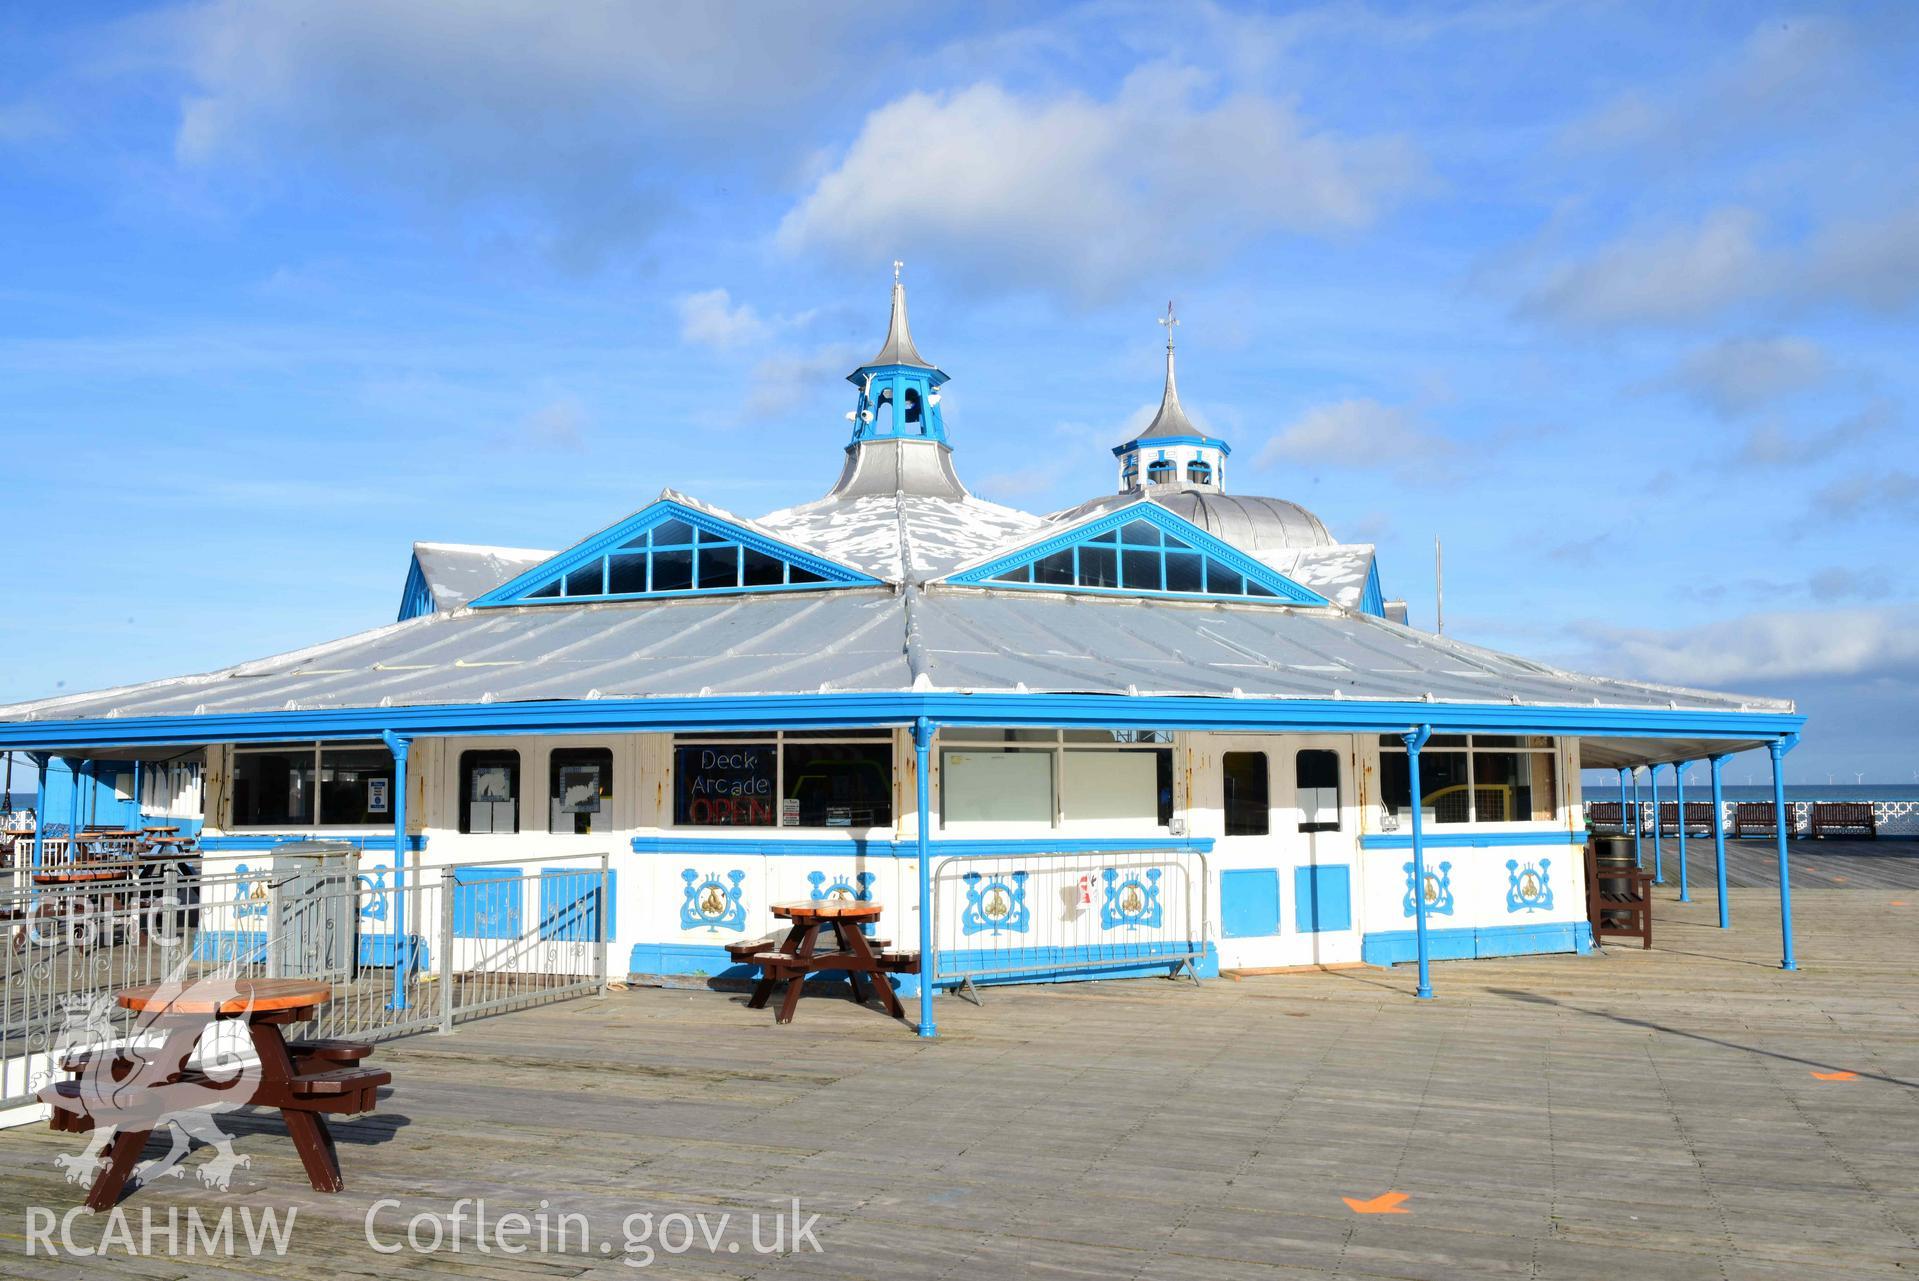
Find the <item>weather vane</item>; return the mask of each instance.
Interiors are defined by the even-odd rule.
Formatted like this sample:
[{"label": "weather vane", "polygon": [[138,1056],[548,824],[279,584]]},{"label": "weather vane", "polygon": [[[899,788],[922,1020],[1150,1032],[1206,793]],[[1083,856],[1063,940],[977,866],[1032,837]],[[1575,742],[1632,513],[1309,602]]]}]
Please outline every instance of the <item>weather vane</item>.
[{"label": "weather vane", "polygon": [[1169,300],[1167,312],[1165,316],[1159,319],[1158,323],[1167,328],[1167,344],[1169,351],[1174,347],[1173,329],[1179,323],[1176,316],[1173,302]]}]

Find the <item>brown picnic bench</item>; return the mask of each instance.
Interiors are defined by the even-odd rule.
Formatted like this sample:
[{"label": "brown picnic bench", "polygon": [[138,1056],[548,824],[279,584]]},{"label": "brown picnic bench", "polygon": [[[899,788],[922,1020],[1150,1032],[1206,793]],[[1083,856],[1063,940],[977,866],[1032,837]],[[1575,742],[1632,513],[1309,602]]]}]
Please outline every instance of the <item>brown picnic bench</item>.
[{"label": "brown picnic bench", "polygon": [[[770,909],[773,916],[791,923],[784,936],[732,944],[726,949],[736,962],[757,965],[762,972],[747,1006],[764,1009],[777,986],[786,988],[775,1021],[791,1023],[808,973],[837,970],[847,974],[854,1002],[864,1005],[876,995],[893,1018],[904,1018],[904,1009],[886,976],[918,970],[918,953],[891,951],[887,940],[866,935],[861,926],[877,923],[883,911],[881,904],[867,900],[829,899],[775,904]],[[838,947],[824,952],[818,950],[819,935],[830,928]]]},{"label": "brown picnic bench", "polygon": [[1869,802],[1814,802],[1811,814],[1811,835],[1817,839],[1830,833],[1841,834],[1855,834],[1876,839],[1876,818],[1873,805]]},{"label": "brown picnic bench", "polygon": [[[324,1116],[373,1112],[379,1088],[391,1082],[390,1072],[360,1066],[372,1051],[371,1045],[336,1040],[286,1041],[282,1027],[312,1019],[331,998],[330,984],[307,979],[215,979],[132,987],[119,993],[116,1001],[165,1038],[158,1050],[126,1046],[69,1056],[61,1065],[76,1078],[49,1086],[40,1096],[52,1106],[51,1129],[81,1133],[105,1126],[114,1132],[85,1204],[96,1212],[115,1204],[150,1135],[170,1115],[217,1105],[277,1108],[315,1191],[339,1192],[344,1186],[334,1142]],[[227,1019],[244,1019],[258,1062],[258,1071],[216,1076],[187,1065],[209,1024]]]}]

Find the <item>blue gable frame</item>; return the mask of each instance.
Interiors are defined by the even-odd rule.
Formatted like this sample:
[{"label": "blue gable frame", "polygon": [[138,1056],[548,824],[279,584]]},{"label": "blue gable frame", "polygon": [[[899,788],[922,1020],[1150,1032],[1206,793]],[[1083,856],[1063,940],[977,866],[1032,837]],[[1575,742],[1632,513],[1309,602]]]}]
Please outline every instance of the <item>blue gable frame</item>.
[{"label": "blue gable frame", "polygon": [[411,557],[397,620],[402,622],[434,612],[434,602],[417,554]]},{"label": "blue gable frame", "polygon": [[[1122,596],[1269,601],[1279,604],[1329,606],[1332,602],[1150,500],[1142,499],[1008,554],[952,574],[942,581],[956,584]],[[1100,578],[1100,570],[1087,567],[1087,548],[1098,557],[1101,567],[1110,558],[1116,571],[1111,585],[1086,583],[1085,578]],[[1135,585],[1127,582],[1129,570],[1144,570],[1146,581]],[[1176,563],[1184,567],[1178,587],[1172,581]]]},{"label": "blue gable frame", "polygon": [[794,547],[713,514],[664,497],[640,511],[469,602],[472,608],[601,600],[621,600],[883,585],[877,578]]},{"label": "blue gable frame", "polygon": [[1367,576],[1359,608],[1360,612],[1382,619],[1386,617],[1383,592],[1379,576],[1376,558],[1369,559]]}]

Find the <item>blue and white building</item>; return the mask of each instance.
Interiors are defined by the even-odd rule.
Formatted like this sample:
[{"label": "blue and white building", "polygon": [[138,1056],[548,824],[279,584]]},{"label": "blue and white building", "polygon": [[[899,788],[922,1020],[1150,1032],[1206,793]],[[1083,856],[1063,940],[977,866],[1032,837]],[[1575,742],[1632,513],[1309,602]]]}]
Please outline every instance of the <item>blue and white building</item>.
[{"label": "blue and white building", "polygon": [[215,855],[320,835],[357,843],[366,876],[420,877],[462,862],[611,853],[616,876],[616,961],[635,976],[734,977],[724,945],[771,932],[770,903],[839,893],[879,898],[896,947],[920,950],[933,984],[1231,968],[1421,961],[1430,959],[1588,950],[1579,771],[1713,760],[1759,745],[1786,752],[1802,724],[1790,703],[1576,674],[1414,629],[1384,592],[1372,546],[1343,542],[1299,504],[1236,492],[1230,443],[1199,429],[1180,406],[1169,334],[1162,406],[1148,428],[1116,447],[1117,485],[1050,516],[982,501],[963,485],[940,394],[949,377],[916,349],[897,280],[884,344],[849,376],[852,430],[822,498],[750,518],[671,490],[554,551],[417,543],[396,622],[222,670],[0,708],[0,744],[46,762],[191,762],[203,772],[205,847]]}]

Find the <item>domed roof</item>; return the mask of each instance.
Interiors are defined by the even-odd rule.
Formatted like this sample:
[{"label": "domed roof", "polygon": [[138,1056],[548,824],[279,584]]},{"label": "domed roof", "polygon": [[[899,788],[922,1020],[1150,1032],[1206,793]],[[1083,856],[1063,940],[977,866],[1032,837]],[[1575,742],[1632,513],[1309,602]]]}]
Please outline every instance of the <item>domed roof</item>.
[{"label": "domed roof", "polygon": [[1134,492],[1104,495],[1055,514],[1050,519],[1064,524],[1146,497],[1235,547],[1251,552],[1333,546],[1338,542],[1318,517],[1298,504],[1271,497],[1231,495],[1213,489],[1154,487],[1147,493]]}]

